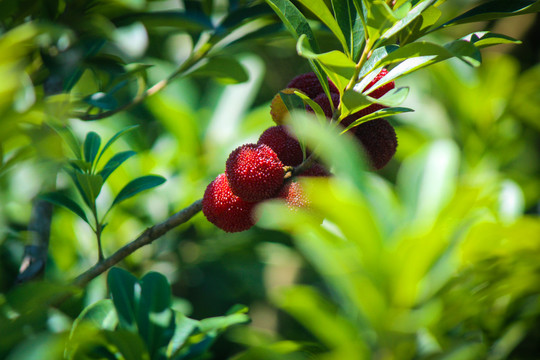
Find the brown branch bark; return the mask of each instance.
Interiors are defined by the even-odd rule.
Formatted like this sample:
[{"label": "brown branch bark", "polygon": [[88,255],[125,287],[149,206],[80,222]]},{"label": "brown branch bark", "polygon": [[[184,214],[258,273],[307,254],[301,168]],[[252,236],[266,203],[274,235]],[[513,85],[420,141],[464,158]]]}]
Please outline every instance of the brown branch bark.
[{"label": "brown branch bark", "polygon": [[46,266],[50,234],[50,229],[52,217],[53,207],[51,203],[40,199],[36,199],[33,205],[31,217],[28,228],[31,238],[31,244],[25,247],[24,255],[19,269],[19,273],[16,279],[16,283],[23,283],[37,278],[42,276]]},{"label": "brown branch bark", "polygon": [[77,277],[72,283],[77,286],[83,287],[93,279],[107,270],[141,247],[149,244],[177,226],[186,222],[202,210],[202,199],[199,199],[189,206],[176,213],[163,222],[146,229],[139,237],[122,247],[109,257],[98,263]]}]

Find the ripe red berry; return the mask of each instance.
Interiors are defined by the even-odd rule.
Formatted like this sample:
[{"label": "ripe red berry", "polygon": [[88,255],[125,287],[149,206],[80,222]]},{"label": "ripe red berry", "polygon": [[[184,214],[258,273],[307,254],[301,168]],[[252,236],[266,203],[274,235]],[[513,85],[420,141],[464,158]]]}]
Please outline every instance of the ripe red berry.
[{"label": "ripe red berry", "polygon": [[282,163],[287,166],[298,166],[303,160],[303,154],[299,142],[292,136],[288,133],[286,127],[282,125],[278,126],[274,126],[269,128],[262,133],[257,144],[264,144],[270,147],[275,152]]},{"label": "ripe red berry", "polygon": [[208,221],[226,232],[238,232],[247,230],[255,224],[252,215],[252,211],[255,203],[245,201],[233,194],[230,188],[225,174],[221,174],[208,185],[204,194],[202,204],[202,210]]},{"label": "ripe red berry", "polygon": [[309,205],[309,201],[306,196],[301,186],[298,182],[292,181],[285,184],[279,193],[278,197],[284,199],[291,210],[296,210],[299,208],[307,208]]},{"label": "ripe red berry", "polygon": [[246,201],[254,202],[266,199],[274,196],[282,186],[284,173],[283,164],[279,159],[276,153],[267,145],[246,144],[239,147],[232,152],[226,162],[226,174],[230,187],[234,194]]},{"label": "ripe red berry", "polygon": [[[317,77],[313,72],[303,74],[299,75],[294,78],[288,83],[287,88],[295,88],[300,90],[312,99],[321,93],[325,93]],[[332,93],[339,93],[339,91],[332,81],[328,80],[330,91]]]},{"label": "ripe red berry", "polygon": [[310,168],[303,172],[298,176],[302,177],[328,177],[332,175],[323,165],[316,163]]},{"label": "ripe red berry", "polygon": [[[395,84],[394,81],[392,81],[376,89],[368,94],[370,96],[377,99],[383,96],[384,95],[389,91],[395,88]],[[388,72],[384,67],[371,82],[364,88],[363,92],[367,91],[386,75],[388,74]]]},{"label": "ripe red berry", "polygon": [[[333,113],[328,96],[324,93],[321,93],[313,99],[316,103],[320,106],[327,118],[332,118]],[[333,93],[331,93],[331,97],[334,109],[336,109],[339,104],[340,99],[339,94]],[[307,106],[306,110],[313,113],[313,109],[311,107]]]},{"label": "ripe red berry", "polygon": [[384,119],[376,119],[361,124],[355,128],[355,136],[361,143],[366,153],[368,161],[373,168],[378,170],[385,166],[395,154],[397,146],[397,139],[395,131],[391,124]]}]

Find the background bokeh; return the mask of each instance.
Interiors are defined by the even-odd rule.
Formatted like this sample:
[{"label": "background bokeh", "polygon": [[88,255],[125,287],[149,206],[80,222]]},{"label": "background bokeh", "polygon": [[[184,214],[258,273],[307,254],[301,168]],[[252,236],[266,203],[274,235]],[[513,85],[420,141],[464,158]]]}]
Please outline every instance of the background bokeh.
[{"label": "background bokeh", "polygon": [[[201,214],[126,258],[120,265],[139,277],[149,271],[160,271],[171,282],[176,307],[195,320],[221,315],[238,302],[249,307],[252,323],[230,329],[213,347],[215,359],[228,358],[243,351],[239,359],[307,358],[309,353],[321,353],[329,359],[356,359],[369,354],[378,359],[436,358],[441,359],[533,359],[540,351],[540,202],[540,16],[532,14],[499,20],[456,26],[438,33],[433,41],[442,42],[479,30],[490,30],[521,39],[523,44],[499,46],[483,50],[483,64],[475,69],[455,60],[447,61],[398,80],[398,85],[411,87],[404,105],[416,111],[391,118],[400,142],[396,156],[383,171],[365,173],[361,158],[337,159],[330,153],[328,161],[352,161],[336,168],[336,179],[306,184],[316,212],[326,218],[321,228],[313,214],[301,212],[285,216],[280,204],[269,204],[261,210],[261,223],[245,233],[227,234],[210,224]],[[59,170],[59,162],[71,155],[62,139],[42,123],[52,117],[63,119],[82,142],[87,132],[95,131],[105,140],[128,125],[140,125],[115,143],[107,156],[126,149],[138,152],[112,175],[97,200],[104,209],[129,180],[145,174],[159,174],[167,179],[166,183],[121,204],[110,213],[102,241],[106,256],[135,238],[145,229],[201,198],[207,184],[223,171],[228,152],[241,144],[256,141],[263,130],[273,125],[269,111],[270,99],[296,75],[310,70],[307,61],[296,54],[295,41],[283,30],[268,37],[256,38],[223,48],[223,54],[237,59],[247,70],[250,80],[236,85],[210,77],[187,76],[179,78],[141,104],[103,120],[89,121],[68,118],[69,106],[61,87],[81,62],[88,65],[70,92],[71,100],[81,98],[121,79],[122,72],[111,59],[120,58],[127,63],[152,65],[138,81],[153,85],[168,75],[189,53],[194,41],[191,32],[136,23],[113,26],[109,20],[124,10],[163,10],[189,6],[180,1],[115,1],[109,12],[89,13],[81,1],[64,2],[74,6],[68,19],[45,11],[48,2],[3,1],[0,46],[0,135],[3,159],[0,170],[0,295],[0,305],[14,289],[25,247],[33,241],[28,230],[34,199],[51,185],[75,194],[69,177]],[[86,223],[67,210],[55,206],[45,278],[52,282],[65,283],[98,261],[94,235]],[[108,295],[104,276],[100,276],[62,310],[44,310],[46,321],[22,330],[28,341],[0,341],[3,356],[8,357],[13,348],[38,347],[38,334],[63,334],[83,307]],[[24,23],[28,17],[48,18],[72,31],[72,36],[59,31],[58,39],[46,38]],[[449,1],[440,7],[448,19],[474,5],[476,1]],[[87,57],[93,41],[98,41],[104,31],[111,40],[98,56]],[[37,46],[47,64],[48,74],[31,73],[27,70],[39,65],[31,46]],[[129,100],[140,84],[131,82],[116,93],[119,104]],[[316,33],[323,51],[338,47],[334,39],[322,29]],[[352,145],[338,140],[330,131],[324,143],[349,151]],[[227,1],[215,1],[216,13],[227,7]]]}]

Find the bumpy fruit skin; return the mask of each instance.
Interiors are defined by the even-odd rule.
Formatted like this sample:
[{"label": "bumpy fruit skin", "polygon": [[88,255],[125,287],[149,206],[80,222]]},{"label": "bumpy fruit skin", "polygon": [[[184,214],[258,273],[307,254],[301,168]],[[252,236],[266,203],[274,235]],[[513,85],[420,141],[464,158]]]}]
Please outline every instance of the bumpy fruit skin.
[{"label": "bumpy fruit skin", "polygon": [[289,166],[298,166],[303,160],[303,154],[299,142],[292,136],[288,133],[286,127],[282,125],[271,127],[264,131],[259,138],[258,143],[259,145],[264,144],[268,146],[273,150],[284,165]]},{"label": "bumpy fruit skin", "polygon": [[307,208],[309,205],[309,201],[306,196],[301,186],[298,182],[292,181],[285,184],[281,190],[278,196],[279,198],[284,199],[290,209],[294,211],[298,210],[300,208]]},{"label": "bumpy fruit skin", "polygon": [[391,124],[386,119],[376,119],[361,124],[355,128],[355,132],[354,134],[361,143],[366,153],[370,165],[375,169],[379,170],[385,166],[395,154],[397,146],[397,139],[395,131]]},{"label": "bumpy fruit skin", "polygon": [[246,144],[239,147],[232,152],[226,162],[226,175],[231,189],[233,193],[245,201],[254,202],[259,201],[273,197],[279,190],[282,186],[284,173],[283,164],[279,159],[276,153],[267,145]]},{"label": "bumpy fruit skin", "polygon": [[[351,123],[358,119],[362,117],[370,114],[381,109],[385,108],[385,106],[378,104],[372,104],[367,107],[361,110],[342,119],[341,123],[344,127],[348,127]],[[395,83],[396,82],[392,81],[367,94],[371,97],[378,99],[384,95],[391,90],[395,88]],[[389,73],[384,67],[371,82],[364,88],[363,92],[367,91],[381,79]]]},{"label": "bumpy fruit skin", "polygon": [[[294,78],[288,83],[287,88],[295,88],[300,90],[312,99],[321,93],[325,93],[317,77],[313,72],[303,74],[299,75]],[[331,93],[339,93],[339,91],[335,85],[332,81],[328,80],[329,82],[329,88]]]},{"label": "bumpy fruit skin", "polygon": [[[328,96],[324,93],[320,93],[322,94],[317,95],[313,100],[320,106],[324,113],[327,118],[332,118],[333,113]],[[334,108],[335,110],[339,104],[340,98],[339,94],[333,93],[331,93],[331,97]],[[314,112],[312,108],[308,106],[306,110],[310,112]]]},{"label": "bumpy fruit skin", "polygon": [[270,113],[273,120],[276,124],[280,125],[284,123],[285,117],[289,112],[280,95],[280,92],[287,94],[292,94],[296,91],[302,91],[298,89],[294,88],[287,87],[289,88],[284,89],[277,93],[272,100],[270,105],[271,109]]},{"label": "bumpy fruit skin", "polygon": [[209,184],[205,191],[202,203],[202,209],[203,213],[210,222],[219,228],[227,232],[238,232],[247,230],[255,224],[252,215],[252,210],[256,203],[247,202],[234,195],[229,185],[225,174],[220,174],[216,179]]}]

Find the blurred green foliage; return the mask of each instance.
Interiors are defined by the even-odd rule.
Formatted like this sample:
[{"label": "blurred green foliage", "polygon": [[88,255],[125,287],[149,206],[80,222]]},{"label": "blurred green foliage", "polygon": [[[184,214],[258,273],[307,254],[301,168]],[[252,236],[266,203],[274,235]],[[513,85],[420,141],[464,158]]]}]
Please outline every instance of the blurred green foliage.
[{"label": "blurred green foliage", "polygon": [[[292,213],[278,201],[262,205],[259,225],[244,233],[224,234],[200,215],[126,258],[121,265],[142,279],[117,268],[98,278],[82,290],[65,285],[99,259],[94,232],[71,206],[54,208],[44,281],[15,284],[26,246],[34,244],[32,212],[40,195],[61,192],[84,208],[85,199],[62,169],[77,156],[70,144],[78,143],[80,164],[96,160],[97,138],[110,139],[123,129],[139,125],[109,146],[99,164],[114,164],[136,152],[135,156],[110,172],[87,210],[109,208],[126,184],[146,173],[161,174],[168,182],[118,205],[108,218],[101,246],[105,257],[137,237],[144,230],[201,197],[206,186],[223,168],[228,153],[240,143],[253,142],[271,123],[269,101],[293,76],[310,70],[310,61],[343,86],[361,55],[360,19],[334,20],[322,7],[344,15],[338,1],[268,1],[281,7],[295,5],[314,33],[296,43],[272,8],[261,1],[44,0],[40,1],[1,0],[0,4],[0,309],[0,359],[112,358],[137,359],[156,358],[175,345],[182,359],[213,353],[214,358],[257,359],[533,359],[540,351],[540,221],[538,217],[540,138],[540,80],[537,14],[497,19],[515,11],[538,12],[535,1],[493,2],[498,12],[485,23],[469,23],[465,17],[424,38],[434,44],[427,53],[416,53],[415,37],[426,33],[441,15],[442,24],[473,6],[474,1],[396,1],[406,9],[429,3],[428,10],[398,34],[401,49],[378,65],[393,66],[412,56],[460,57],[398,79],[401,90],[384,99],[393,107],[409,92],[402,106],[415,111],[392,116],[399,142],[397,156],[383,172],[367,172],[360,150],[347,137],[300,114],[296,118],[297,131],[334,171],[333,179],[304,182],[313,209]],[[526,25],[521,34],[508,34],[525,42],[502,51],[455,47],[455,40],[479,31],[518,28],[521,22]],[[251,325],[231,327],[220,339],[215,336],[228,325],[246,321],[244,314],[220,318],[237,303],[248,305]],[[366,19],[370,39],[376,41],[393,26]],[[390,36],[366,69],[395,50]],[[165,79],[171,79],[161,91],[137,102],[145,90]],[[145,331],[155,328],[175,328],[156,343]],[[476,47],[512,40],[478,36]],[[135,100],[136,104],[98,121],[82,121],[121,108]],[[372,100],[350,93],[352,106],[366,106]],[[131,306],[143,315],[136,320],[119,315]],[[159,310],[140,304],[145,295],[155,300]],[[141,291],[121,303],[119,297],[136,289]],[[87,176],[97,176],[101,167],[89,166]],[[71,345],[77,356],[66,353],[66,343]],[[415,69],[412,63],[395,77]],[[176,323],[160,323],[166,315]],[[353,8],[364,1],[346,1]],[[156,288],[143,290],[145,280]],[[473,13],[469,21],[485,20]]]}]

